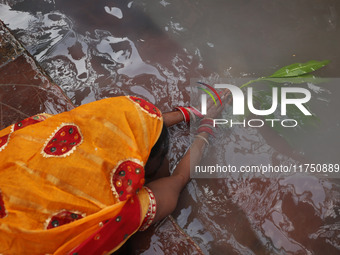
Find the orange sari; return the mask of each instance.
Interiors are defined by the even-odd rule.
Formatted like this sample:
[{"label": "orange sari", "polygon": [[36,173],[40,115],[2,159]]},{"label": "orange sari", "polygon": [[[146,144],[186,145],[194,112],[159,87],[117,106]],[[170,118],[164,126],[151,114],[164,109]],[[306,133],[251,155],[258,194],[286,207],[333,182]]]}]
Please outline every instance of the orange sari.
[{"label": "orange sari", "polygon": [[161,113],[154,105],[135,97],[117,97],[102,100],[81,106],[73,110],[53,116],[42,114],[34,116],[0,131],[0,254],[104,254],[114,252],[133,234],[144,224],[150,223],[155,213],[155,202],[152,192],[144,186],[144,168],[152,147],[157,141],[162,129],[163,122]]}]

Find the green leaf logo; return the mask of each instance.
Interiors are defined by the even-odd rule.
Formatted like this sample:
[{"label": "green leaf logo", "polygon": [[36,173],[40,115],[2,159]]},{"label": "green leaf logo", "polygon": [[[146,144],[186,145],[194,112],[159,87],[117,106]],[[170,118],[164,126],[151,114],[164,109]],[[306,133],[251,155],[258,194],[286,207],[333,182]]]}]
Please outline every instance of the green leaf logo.
[{"label": "green leaf logo", "polygon": [[[223,105],[222,102],[222,101],[219,95],[215,89],[211,86],[205,83],[201,82],[197,82],[197,83],[207,87],[208,88],[216,95],[219,100],[220,104]],[[204,88],[198,87],[198,89],[200,89],[207,93],[212,99],[214,102],[216,106],[217,104],[217,103],[212,93],[206,89]]]}]

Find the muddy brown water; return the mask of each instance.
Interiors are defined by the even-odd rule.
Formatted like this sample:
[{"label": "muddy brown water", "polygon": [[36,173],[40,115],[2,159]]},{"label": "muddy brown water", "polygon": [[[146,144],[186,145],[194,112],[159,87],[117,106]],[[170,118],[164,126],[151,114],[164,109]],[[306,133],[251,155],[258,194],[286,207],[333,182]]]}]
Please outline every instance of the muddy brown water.
[{"label": "muddy brown water", "polygon": [[[267,127],[257,129],[238,127],[226,130],[218,137],[225,143],[222,151],[217,151],[216,155],[232,165],[251,164],[330,163],[339,164],[340,138],[339,98],[340,36],[339,25],[340,3],[334,0],[273,1],[269,0],[251,1],[164,1],[67,1],[0,0],[0,17],[52,78],[63,90],[76,106],[106,97],[131,94],[144,97],[156,105],[163,111],[168,111],[179,105],[186,105],[190,100],[189,85],[192,78],[209,80],[213,82],[223,78],[258,77],[269,75],[282,66],[297,62],[329,59],[332,63],[317,72],[318,76],[329,78],[331,82],[324,84],[305,84],[312,92],[311,108],[320,120],[316,126],[279,133]],[[234,178],[230,175],[223,178],[192,180],[182,194],[177,208],[169,219],[137,237],[130,245],[134,254],[267,254],[340,254],[340,183],[338,178],[321,178],[311,174],[296,174],[289,176]],[[188,127],[183,124],[171,129],[170,170],[174,167],[190,143]]]}]

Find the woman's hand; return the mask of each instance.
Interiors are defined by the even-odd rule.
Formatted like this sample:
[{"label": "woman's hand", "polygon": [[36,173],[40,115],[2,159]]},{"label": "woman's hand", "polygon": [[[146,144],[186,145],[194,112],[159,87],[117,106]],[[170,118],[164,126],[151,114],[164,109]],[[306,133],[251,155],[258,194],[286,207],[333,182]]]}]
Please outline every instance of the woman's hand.
[{"label": "woman's hand", "polygon": [[[177,165],[172,175],[168,177],[162,178],[151,182],[146,185],[153,191],[157,202],[157,209],[155,218],[154,219],[154,223],[162,219],[171,213],[175,209],[179,195],[182,189],[183,189],[190,179],[190,170],[191,166],[198,164],[202,157],[205,143],[202,139],[195,139],[193,143],[190,148],[182,159]],[[212,99],[208,100],[207,105],[207,113],[206,118],[214,118],[218,117],[226,105],[232,100],[229,98],[230,92],[229,90],[225,90],[220,93],[222,104],[218,103],[215,105]],[[204,140],[208,138],[209,134],[204,132],[199,135],[205,138]]]},{"label": "woman's hand", "polygon": [[231,94],[229,90],[227,88],[219,93],[220,97],[221,97],[222,105],[218,102],[215,104],[211,98],[209,97],[207,101],[207,113],[205,117],[206,118],[217,118],[221,113],[228,103],[229,105],[232,99],[228,96]]}]

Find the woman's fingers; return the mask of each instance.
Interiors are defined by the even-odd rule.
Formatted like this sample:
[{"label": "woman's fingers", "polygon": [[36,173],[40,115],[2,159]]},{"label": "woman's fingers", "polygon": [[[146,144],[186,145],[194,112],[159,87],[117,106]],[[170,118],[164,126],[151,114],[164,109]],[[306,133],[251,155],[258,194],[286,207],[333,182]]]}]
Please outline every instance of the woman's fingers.
[{"label": "woman's fingers", "polygon": [[216,99],[216,105],[215,102],[210,98],[208,99],[207,106],[207,117],[215,117],[219,115],[227,104],[229,104],[231,99],[229,96],[230,94],[230,92],[227,88],[219,93],[220,99],[221,97],[222,104],[220,104],[219,100],[217,101]]},{"label": "woman's fingers", "polygon": [[[226,105],[230,104],[232,100],[230,96],[231,94],[230,90],[228,89],[224,89],[218,93],[220,98],[222,102],[222,104],[221,104],[219,99],[217,98],[215,98],[215,102],[211,97],[207,97],[207,117],[213,118],[214,117],[218,116],[226,106]],[[201,109],[198,107],[196,107],[196,109]]]},{"label": "woman's fingers", "polygon": [[221,91],[221,96],[220,94],[223,103],[224,103],[228,100],[227,99],[231,93],[229,89],[224,89],[226,90]]}]

